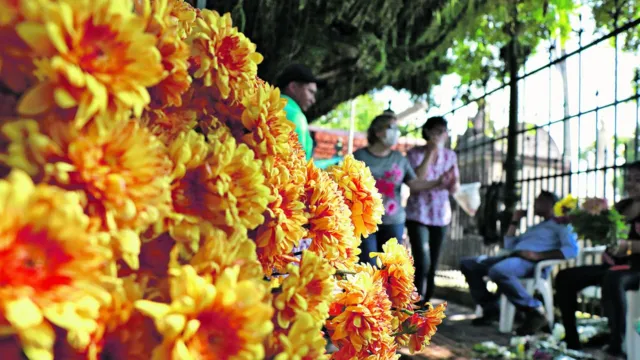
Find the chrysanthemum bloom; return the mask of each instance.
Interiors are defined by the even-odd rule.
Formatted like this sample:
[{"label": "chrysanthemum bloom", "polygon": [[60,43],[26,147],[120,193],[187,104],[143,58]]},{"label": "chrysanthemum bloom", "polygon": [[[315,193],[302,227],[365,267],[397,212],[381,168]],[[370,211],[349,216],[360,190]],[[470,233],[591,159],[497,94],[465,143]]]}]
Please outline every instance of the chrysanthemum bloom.
[{"label": "chrysanthemum bloom", "polygon": [[156,110],[151,110],[145,111],[140,119],[141,123],[150,130],[151,133],[160,139],[166,144],[170,144],[180,133],[194,129],[197,125],[197,112],[187,107],[182,108],[168,108]]},{"label": "chrysanthemum bloom", "polygon": [[329,331],[333,343],[340,349],[337,353],[338,358],[350,358],[342,355],[357,353],[359,359],[370,355],[374,355],[383,349],[395,350],[392,334],[393,328],[391,310],[391,303],[380,279],[376,280],[369,274],[364,272],[351,276],[347,280],[343,280],[338,283],[343,292],[336,295],[330,309],[330,318],[325,325]]},{"label": "chrysanthemum bloom", "polygon": [[422,351],[426,345],[430,344],[430,339],[437,331],[436,327],[441,324],[445,316],[444,312],[446,309],[447,304],[443,303],[434,308],[430,304],[427,312],[416,312],[402,324],[401,332],[403,335],[398,338],[398,342],[409,347],[411,353]]},{"label": "chrysanthemum bloom", "polygon": [[384,209],[381,196],[376,187],[374,179],[369,168],[362,162],[354,159],[352,155],[347,155],[341,165],[332,167],[329,172],[332,177],[337,183],[351,211],[351,219],[354,225],[356,238],[365,237],[377,230],[377,226],[381,223],[381,219]]},{"label": "chrysanthemum bloom", "polygon": [[288,262],[291,262],[289,257],[293,249],[307,233],[304,225],[308,222],[305,213],[305,206],[301,200],[304,190],[304,183],[307,175],[304,167],[299,169],[289,168],[285,162],[292,161],[291,157],[284,159],[277,156],[274,166],[268,174],[267,181],[274,199],[267,207],[264,223],[257,228],[255,234],[255,240],[260,261],[266,274],[269,275],[274,267],[280,271],[284,271]]},{"label": "chrysanthemum bloom", "polygon": [[154,348],[161,343],[161,339],[155,331],[153,323],[150,319],[146,318],[134,308],[134,302],[152,293],[145,278],[134,275],[121,278],[121,282],[113,283],[107,288],[111,296],[112,300],[109,305],[101,308],[99,317],[97,330],[92,334],[89,346],[76,354],[73,359],[97,360],[105,358],[126,359],[148,359]]},{"label": "chrysanthemum bloom", "polygon": [[260,264],[257,259],[255,243],[248,238],[245,231],[237,230],[230,235],[223,231],[218,229],[214,229],[211,233],[203,235],[202,244],[189,263],[196,271],[200,275],[208,275],[212,277],[214,282],[223,273],[225,269],[233,267],[239,267],[238,281],[251,280],[262,280],[264,276]]},{"label": "chrysanthemum bloom", "polygon": [[383,245],[383,253],[374,252],[370,253],[372,257],[377,257],[377,265],[380,270],[376,272],[376,276],[380,277],[385,287],[394,308],[404,309],[409,308],[416,299],[416,290],[414,282],[415,272],[413,261],[405,247],[399,244],[397,240],[393,238]]},{"label": "chrysanthemum bloom", "polygon": [[9,165],[25,170],[35,177],[70,190],[81,190],[86,193],[88,200],[86,211],[97,223],[99,227],[113,235],[113,245],[118,254],[135,269],[137,267],[140,244],[137,234],[166,216],[171,209],[170,182],[171,165],[165,145],[135,121],[131,120],[100,136],[93,125],[80,133],[67,125],[53,124],[53,128],[60,127],[67,131],[67,140],[61,136],[51,139],[40,132],[37,123],[31,120],[22,120],[5,124],[2,130],[11,140],[9,152],[0,158]]},{"label": "chrysanthemum bloom", "polygon": [[173,179],[173,203],[175,212],[181,217],[170,228],[173,237],[184,242],[199,241],[199,228],[202,222],[206,222],[214,226],[243,227],[247,229],[253,229],[264,221],[263,213],[270,200],[269,188],[265,185],[260,161],[254,158],[253,152],[244,144],[237,145],[231,136],[224,139],[210,135],[208,144],[203,136],[194,131],[180,135],[170,147],[170,155],[175,164]]},{"label": "chrysanthemum bloom", "polygon": [[326,173],[310,162],[307,168],[307,181],[305,188],[304,201],[307,205],[309,224],[308,237],[312,239],[309,250],[315,252],[329,260],[331,264],[338,268],[349,269],[358,262],[359,245],[360,239],[355,237],[353,223],[344,219],[350,219],[351,213],[335,181]]},{"label": "chrysanthemum bloom", "polygon": [[[146,31],[156,37],[157,41],[156,45],[162,57],[162,64],[165,71],[162,81],[150,89],[151,99],[150,107],[155,108],[162,108],[166,106],[182,107],[182,94],[187,91],[191,83],[191,77],[188,72],[188,59],[191,51],[181,35],[180,21],[195,21],[195,12],[185,12],[183,7],[175,0],[144,0],[136,2],[136,10],[147,22]],[[189,13],[190,17],[183,16],[183,20],[178,17]]]},{"label": "chrysanthemum bloom", "polygon": [[277,324],[284,329],[288,328],[290,324],[299,314],[304,313],[310,314],[315,322],[322,323],[326,320],[329,310],[328,306],[336,286],[333,276],[335,269],[329,265],[325,259],[309,251],[304,251],[299,266],[291,263],[287,269],[288,276],[283,280],[282,291],[275,299],[274,304],[277,310]]},{"label": "chrysanthemum bloom", "polygon": [[15,93],[20,93],[38,81],[33,73],[34,67],[31,52],[28,45],[21,39],[16,30],[16,25],[21,22],[26,21],[35,21],[41,18],[40,4],[46,0],[20,1],[11,0],[0,0],[0,9],[2,9],[0,16],[0,37],[3,42],[3,50],[0,56],[0,83]]},{"label": "chrysanthemum bloom", "polygon": [[310,314],[300,312],[286,334],[279,334],[278,339],[278,353],[273,360],[319,360],[328,359],[326,352],[326,341],[323,336],[321,330],[321,324],[314,320]]},{"label": "chrysanthemum bloom", "polygon": [[577,207],[578,201],[579,200],[570,194],[564,198],[556,203],[554,206],[554,216],[561,217],[566,215]]},{"label": "chrysanthemum bloom", "polygon": [[45,3],[41,8],[43,21],[30,21],[17,24],[17,30],[21,37],[31,48],[36,58],[36,74],[41,82],[28,90],[20,101],[18,111],[24,115],[37,115],[56,109],[75,109],[75,126],[82,127],[96,115],[109,115],[99,117],[101,122],[111,123],[117,119],[126,119],[131,110],[138,118],[150,100],[147,88],[157,84],[163,77],[164,71],[160,53],[155,46],[157,38],[145,32],[145,20],[133,12],[133,2],[129,0],[59,0]]},{"label": "chrysanthemum bloom", "polygon": [[259,156],[264,159],[278,155],[287,156],[290,152],[288,141],[289,134],[294,131],[295,127],[291,121],[287,120],[284,108],[286,101],[280,97],[280,90],[262,81],[260,86],[250,92],[241,100],[245,110],[242,114],[242,123],[249,133],[244,136],[243,141]]},{"label": "chrysanthemum bloom", "polygon": [[2,237],[0,249],[0,318],[6,319],[7,323],[0,325],[0,333],[17,333],[27,357],[31,359],[41,359],[52,358],[53,346],[55,339],[53,324],[68,331],[68,340],[74,348],[80,349],[88,345],[90,334],[96,330],[99,310],[110,301],[110,295],[102,286],[109,278],[106,271],[112,262],[110,250],[101,245],[100,234],[90,229],[90,218],[83,213],[83,200],[80,194],[45,185],[34,186],[31,180],[24,172],[14,170],[7,180],[0,180],[0,233]]},{"label": "chrysanthemum bloom", "polygon": [[231,89],[239,86],[255,78],[257,74],[257,65],[263,61],[263,56],[256,52],[256,46],[243,34],[233,27],[230,14],[220,16],[216,11],[203,10],[198,13],[193,30],[187,38],[187,42],[191,48],[191,60],[194,77],[203,80],[204,85],[208,87],[215,86],[220,93],[221,99],[225,99],[229,96]]},{"label": "chrysanthemum bloom", "polygon": [[240,267],[226,268],[213,284],[210,276],[199,277],[191,265],[172,270],[171,289],[172,303],[166,304],[143,300],[136,303],[136,307],[148,316],[154,319],[157,329],[163,337],[163,343],[154,350],[152,359],[157,360],[168,359],[172,360],[218,358],[225,359],[260,359],[264,357],[264,340],[273,329],[271,318],[273,310],[269,302],[269,290],[262,280],[238,280]]},{"label": "chrysanthemum bloom", "polygon": [[600,215],[604,211],[608,209],[608,204],[606,199],[598,198],[586,198],[582,204],[582,208],[588,213],[592,215]]}]

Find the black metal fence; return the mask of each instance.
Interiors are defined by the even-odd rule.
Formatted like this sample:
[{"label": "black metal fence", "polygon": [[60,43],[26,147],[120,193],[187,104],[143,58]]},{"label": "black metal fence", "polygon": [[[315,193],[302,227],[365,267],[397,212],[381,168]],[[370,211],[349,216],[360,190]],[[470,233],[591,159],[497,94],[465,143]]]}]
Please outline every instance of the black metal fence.
[{"label": "black metal fence", "polygon": [[[544,65],[527,61],[515,80],[517,84],[517,126],[509,128],[509,118],[515,116],[511,108],[514,94],[510,84],[499,85],[483,91],[482,95],[455,108],[445,115],[450,123],[469,122],[469,127],[465,133],[453,141],[458,155],[462,183],[480,182],[483,189],[496,182],[506,182],[510,170],[518,200],[518,206],[528,209],[527,226],[539,221],[533,215],[533,201],[540,190],[549,190],[562,197],[570,193],[580,197],[604,197],[612,204],[623,196],[624,163],[639,159],[639,123],[638,64],[636,55],[621,51],[621,42],[629,31],[639,31],[640,18],[622,24],[610,33],[591,36],[585,29],[581,16],[573,43],[568,43],[566,51],[560,51],[552,40],[548,45],[549,59]],[[447,246],[440,265],[442,270],[457,269],[460,257],[495,251],[495,246],[485,246],[477,235],[478,231],[475,221],[456,208]],[[515,168],[504,164],[514,164],[508,158],[508,143],[516,144]]]}]

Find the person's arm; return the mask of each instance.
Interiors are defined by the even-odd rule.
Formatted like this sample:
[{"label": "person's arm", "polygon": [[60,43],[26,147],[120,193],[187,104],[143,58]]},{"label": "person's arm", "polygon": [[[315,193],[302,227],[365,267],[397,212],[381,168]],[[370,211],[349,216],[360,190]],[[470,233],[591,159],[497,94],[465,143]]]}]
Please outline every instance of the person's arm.
[{"label": "person's arm", "polygon": [[450,194],[454,194],[459,190],[460,186],[460,175],[458,166],[457,161],[457,157],[455,153],[456,152],[451,151],[451,155],[453,156],[452,164],[453,162],[452,169],[452,180],[448,188]]},{"label": "person's arm", "polygon": [[[431,149],[425,146],[425,147],[422,151],[423,158],[421,162],[420,162],[415,170],[418,179],[425,179],[427,175],[428,171],[428,167],[431,162],[435,152]],[[421,151],[416,148],[415,151]]]},{"label": "person's arm", "polygon": [[416,193],[421,191],[430,190],[442,186],[442,177],[435,180],[427,180],[423,178],[419,178],[411,166],[408,160],[403,157],[403,163],[402,165],[405,171],[405,175],[403,180],[405,184],[410,188],[411,193]]},{"label": "person's arm", "polygon": [[506,233],[503,239],[503,248],[507,250],[513,250],[518,243],[520,239],[516,234],[521,220],[526,215],[526,211],[518,210],[514,212],[514,213]]}]

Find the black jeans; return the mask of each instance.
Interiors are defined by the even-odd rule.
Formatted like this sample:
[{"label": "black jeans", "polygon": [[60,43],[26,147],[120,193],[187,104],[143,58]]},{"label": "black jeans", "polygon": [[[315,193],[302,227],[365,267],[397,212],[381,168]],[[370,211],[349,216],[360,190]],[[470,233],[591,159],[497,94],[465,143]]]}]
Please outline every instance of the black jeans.
[{"label": "black jeans", "polygon": [[424,301],[430,301],[434,293],[435,289],[434,280],[438,262],[447,231],[447,226],[429,226],[413,221],[407,221],[406,225],[413,255],[415,268],[415,284],[418,292]]},{"label": "black jeans", "polygon": [[577,295],[579,291],[591,286],[602,286],[602,306],[605,314],[608,318],[611,332],[610,346],[615,349],[620,349],[625,332],[626,322],[626,291],[637,289],[640,282],[640,273],[635,270],[612,270],[606,265],[591,265],[562,270],[557,274],[555,284],[557,303],[561,311],[563,324],[566,332],[566,340],[568,347],[576,349],[580,347],[579,337],[577,331],[575,312],[577,311]]}]

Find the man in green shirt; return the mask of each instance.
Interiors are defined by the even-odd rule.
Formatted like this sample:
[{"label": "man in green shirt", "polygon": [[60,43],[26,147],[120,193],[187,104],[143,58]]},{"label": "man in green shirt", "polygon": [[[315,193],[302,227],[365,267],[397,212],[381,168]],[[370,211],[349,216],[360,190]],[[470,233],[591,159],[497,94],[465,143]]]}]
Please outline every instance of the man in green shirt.
[{"label": "man in green shirt", "polygon": [[326,84],[323,80],[317,79],[309,68],[300,64],[292,64],[285,68],[277,79],[276,84],[280,88],[283,98],[288,99],[285,109],[287,115],[287,119],[294,123],[296,132],[300,142],[306,154],[306,159],[310,161],[313,151],[313,140],[310,134],[308,121],[304,113],[316,102],[316,95],[318,88]]}]

